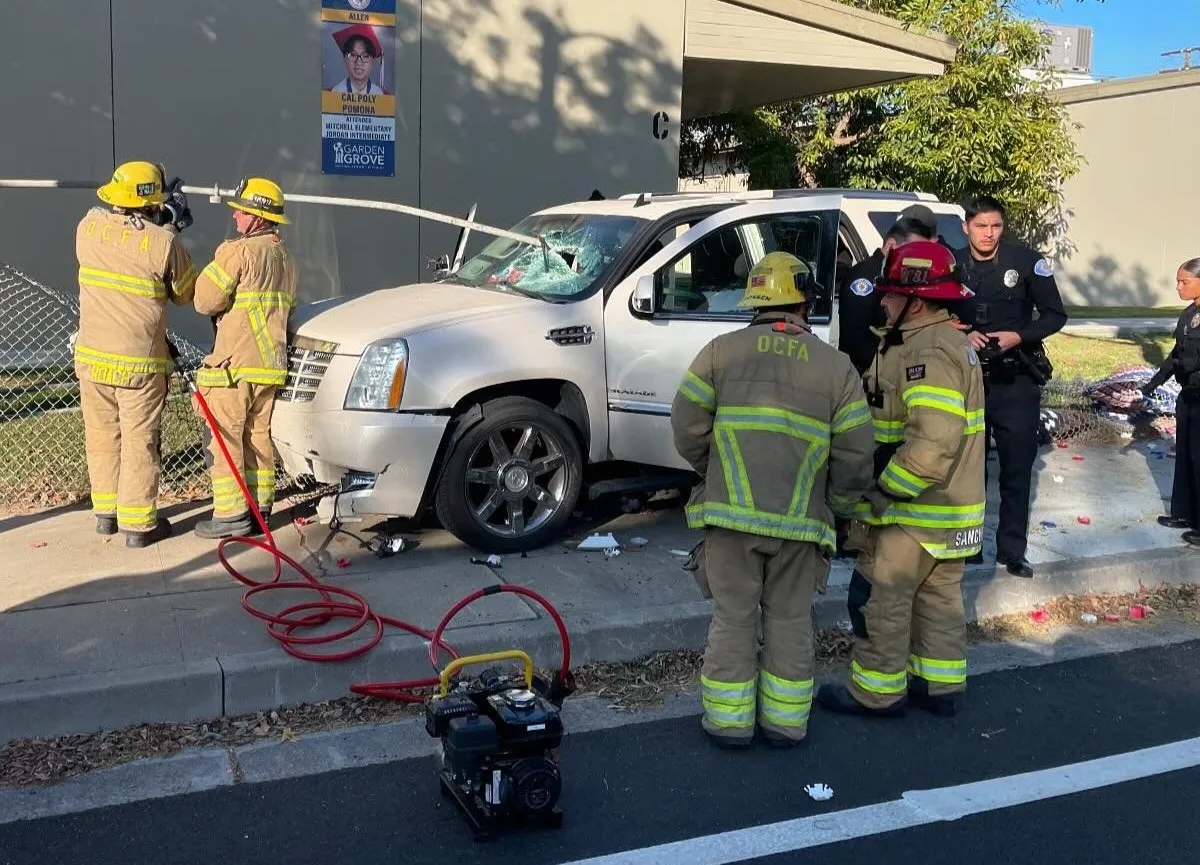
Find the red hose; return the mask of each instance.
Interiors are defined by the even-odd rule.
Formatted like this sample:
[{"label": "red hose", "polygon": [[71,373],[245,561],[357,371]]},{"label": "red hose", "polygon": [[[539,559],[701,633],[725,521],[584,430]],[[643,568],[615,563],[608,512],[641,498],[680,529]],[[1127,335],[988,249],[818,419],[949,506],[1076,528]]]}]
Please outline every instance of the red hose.
[{"label": "red hose", "polygon": [[[557,627],[562,646],[562,657],[559,676],[561,682],[569,682],[570,642],[564,622],[556,609],[543,597],[530,589],[513,585],[498,585],[475,591],[458,601],[445,615],[432,633],[407,622],[375,613],[361,595],[349,589],[325,584],[277,547],[272,534],[229,451],[205,399],[188,375],[184,378],[202,411],[210,430],[235,478],[254,518],[266,537],[266,541],[248,537],[222,538],[217,547],[217,557],[232,578],[249,587],[241,599],[242,608],[253,616],[268,623],[268,633],[293,657],[316,662],[343,661],[364,655],[381,642],[386,624],[429,640],[429,658],[434,670],[438,671],[438,648],[456,660],[460,655],[441,638],[448,624],[464,607],[485,596],[502,593],[518,594],[536,601],[548,612]],[[236,542],[266,551],[274,559],[274,574],[270,580],[258,582],[240,573],[229,561],[225,547]],[[391,682],[350,684],[350,691],[361,695],[415,703],[423,702],[423,696],[408,692],[439,685],[439,676],[426,679]],[[315,592],[321,599],[294,604],[273,615],[256,607],[250,601],[255,596],[266,591],[297,590]],[[333,652],[311,652],[298,647],[326,645],[354,635],[369,624],[374,629],[368,642],[351,649]],[[302,629],[319,627],[336,619],[352,620],[350,624],[335,633],[318,636],[296,636]],[[282,562],[304,579],[280,582]]]}]

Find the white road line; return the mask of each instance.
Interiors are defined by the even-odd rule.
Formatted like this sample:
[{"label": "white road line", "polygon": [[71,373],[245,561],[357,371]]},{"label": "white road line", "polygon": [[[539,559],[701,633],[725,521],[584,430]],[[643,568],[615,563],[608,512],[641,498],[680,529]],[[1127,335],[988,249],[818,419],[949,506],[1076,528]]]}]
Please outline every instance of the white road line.
[{"label": "white road line", "polygon": [[726,865],[869,836],[973,815],[1099,788],[1174,771],[1200,766],[1200,737],[1174,743],[1059,767],[951,787],[904,793],[900,799],[853,809],[747,828],[583,860],[575,860],[564,865]]}]

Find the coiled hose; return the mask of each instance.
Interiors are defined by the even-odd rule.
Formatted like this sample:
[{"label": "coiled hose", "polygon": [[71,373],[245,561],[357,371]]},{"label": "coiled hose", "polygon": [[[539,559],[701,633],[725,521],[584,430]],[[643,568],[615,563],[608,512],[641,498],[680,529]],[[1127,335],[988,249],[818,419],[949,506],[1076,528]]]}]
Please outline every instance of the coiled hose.
[{"label": "coiled hose", "polygon": [[[564,696],[574,689],[570,669],[570,638],[560,614],[546,598],[528,588],[504,584],[477,590],[462,598],[445,614],[432,633],[408,622],[373,612],[365,598],[349,589],[324,583],[277,547],[270,529],[231,456],[216,421],[189,371],[185,371],[175,346],[168,340],[169,350],[239,486],[248,507],[265,538],[235,537],[221,539],[217,547],[218,560],[233,579],[248,587],[241,599],[243,610],[267,624],[268,632],[292,657],[315,662],[345,661],[364,655],[378,645],[388,625],[427,639],[429,660],[435,672],[439,671],[439,649],[455,660],[461,655],[441,637],[446,627],[461,610],[482,597],[508,592],[532,599],[545,609],[557,627],[562,647],[560,667],[551,686],[552,695]],[[427,679],[350,684],[351,692],[364,696],[414,703],[424,702],[423,696],[411,692],[440,684],[439,675]],[[239,572],[231,562],[226,549],[236,543],[264,550],[273,558],[274,570],[272,579],[259,582]],[[251,603],[256,596],[279,591],[314,592],[320,598],[292,605],[276,613],[267,612]],[[368,626],[374,631],[364,644],[340,651],[319,652],[305,648],[330,644],[351,636]],[[340,618],[351,623],[337,632],[315,636],[301,636],[305,629],[317,628]],[[302,579],[280,582],[284,563]]]}]

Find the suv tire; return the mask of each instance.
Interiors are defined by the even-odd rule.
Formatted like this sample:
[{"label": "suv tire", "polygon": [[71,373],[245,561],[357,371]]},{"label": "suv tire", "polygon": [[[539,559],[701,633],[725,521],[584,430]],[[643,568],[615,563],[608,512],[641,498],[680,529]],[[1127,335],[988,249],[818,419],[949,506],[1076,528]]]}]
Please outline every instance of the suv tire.
[{"label": "suv tire", "polygon": [[562,533],[575,508],[582,487],[583,455],[577,432],[567,420],[538,401],[523,397],[502,397],[481,405],[483,419],[466,432],[449,455],[435,498],[435,513],[444,527],[466,545],[488,553],[509,554],[534,550],[550,543]]}]

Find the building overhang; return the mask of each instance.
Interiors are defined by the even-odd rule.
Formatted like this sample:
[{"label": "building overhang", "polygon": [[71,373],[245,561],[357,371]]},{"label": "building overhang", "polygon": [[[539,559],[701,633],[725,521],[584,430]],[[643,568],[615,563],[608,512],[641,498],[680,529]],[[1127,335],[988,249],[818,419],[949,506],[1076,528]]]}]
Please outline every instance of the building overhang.
[{"label": "building overhang", "polygon": [[895,20],[829,0],[687,0],[683,80],[683,120],[788,101],[939,76],[956,55],[956,43],[946,35],[914,32]]}]

